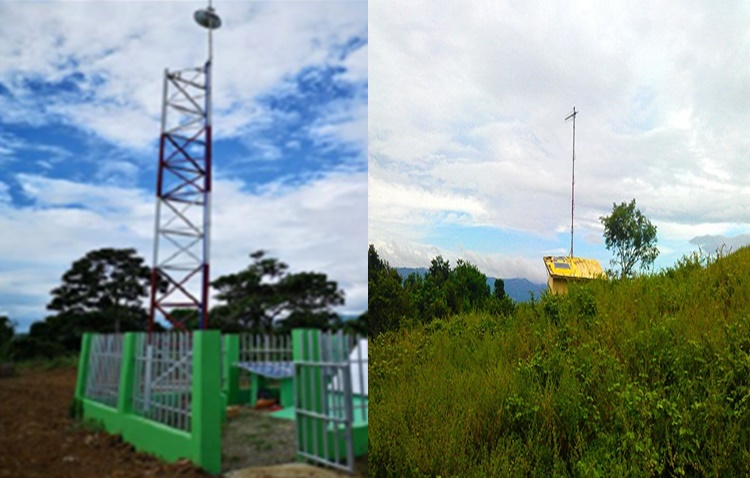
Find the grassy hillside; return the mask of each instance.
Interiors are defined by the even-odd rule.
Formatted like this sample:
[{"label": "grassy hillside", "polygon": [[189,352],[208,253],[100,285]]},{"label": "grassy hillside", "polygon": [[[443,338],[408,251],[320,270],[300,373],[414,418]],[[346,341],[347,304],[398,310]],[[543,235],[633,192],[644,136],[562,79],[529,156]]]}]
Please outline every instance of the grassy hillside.
[{"label": "grassy hillside", "polygon": [[683,475],[740,476],[750,475],[750,249],[744,248],[725,258],[687,258],[668,271],[658,275],[617,282],[596,282],[572,288],[567,297],[545,296],[534,303],[521,304],[511,317],[474,313],[384,334],[374,340],[370,353],[373,392],[369,452],[371,471],[377,476],[679,476]]}]

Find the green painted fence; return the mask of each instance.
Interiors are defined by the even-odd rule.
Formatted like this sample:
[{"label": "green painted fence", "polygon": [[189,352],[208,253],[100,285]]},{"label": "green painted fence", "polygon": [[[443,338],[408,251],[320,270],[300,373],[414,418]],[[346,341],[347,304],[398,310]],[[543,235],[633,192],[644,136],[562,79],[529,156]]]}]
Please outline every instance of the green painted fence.
[{"label": "green painted fence", "polygon": [[181,430],[147,419],[133,411],[133,402],[138,336],[146,334],[125,333],[120,365],[118,398],[116,407],[105,405],[86,396],[87,379],[90,372],[89,362],[94,334],[85,334],[83,338],[75,394],[75,399],[82,413],[82,418],[100,423],[107,432],[122,435],[124,440],[134,445],[137,450],[150,453],[172,463],[185,457],[210,473],[216,474],[221,471],[221,425],[226,399],[221,390],[221,337],[219,331],[197,331],[192,333],[192,381],[190,387],[191,396],[189,430]]}]

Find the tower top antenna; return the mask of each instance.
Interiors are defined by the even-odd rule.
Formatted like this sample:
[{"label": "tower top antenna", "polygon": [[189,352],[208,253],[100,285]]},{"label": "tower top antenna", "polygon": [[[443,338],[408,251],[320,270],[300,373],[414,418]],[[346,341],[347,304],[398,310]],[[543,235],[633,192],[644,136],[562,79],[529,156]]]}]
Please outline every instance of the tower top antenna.
[{"label": "tower top antenna", "polygon": [[219,16],[215,13],[215,9],[211,6],[210,6],[205,9],[201,9],[197,10],[194,14],[194,18],[197,23],[201,26],[210,30],[217,29],[221,26],[221,20]]}]

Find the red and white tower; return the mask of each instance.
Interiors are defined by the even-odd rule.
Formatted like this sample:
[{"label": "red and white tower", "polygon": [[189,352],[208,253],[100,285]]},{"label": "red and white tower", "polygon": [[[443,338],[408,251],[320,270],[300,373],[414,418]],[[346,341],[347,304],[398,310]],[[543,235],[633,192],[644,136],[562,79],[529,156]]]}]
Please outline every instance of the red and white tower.
[{"label": "red and white tower", "polygon": [[152,331],[159,314],[177,328],[185,330],[185,325],[170,312],[177,308],[198,310],[200,329],[208,326],[208,311],[210,272],[211,184],[212,156],[211,105],[212,31],[221,26],[221,21],[209,1],[209,6],[194,13],[195,22],[208,30],[208,59],[202,67],[171,71],[165,69],[156,196],[156,211],[150,307],[148,331]]}]

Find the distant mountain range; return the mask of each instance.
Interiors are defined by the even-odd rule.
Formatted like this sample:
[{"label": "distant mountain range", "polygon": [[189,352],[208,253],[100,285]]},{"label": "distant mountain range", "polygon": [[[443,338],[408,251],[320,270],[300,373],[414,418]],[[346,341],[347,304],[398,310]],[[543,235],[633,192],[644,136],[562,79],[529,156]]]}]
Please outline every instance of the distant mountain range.
[{"label": "distant mountain range", "polygon": [[[517,302],[528,302],[530,299],[530,293],[533,293],[536,298],[540,297],[543,291],[547,290],[547,284],[542,284],[534,283],[526,279],[520,278],[513,278],[509,279],[503,279],[505,291],[507,295]],[[427,274],[428,268],[415,268],[395,267],[396,270],[402,278],[407,278],[411,273],[416,273],[423,277]],[[493,292],[496,278],[492,277],[487,277],[487,282]]]}]

